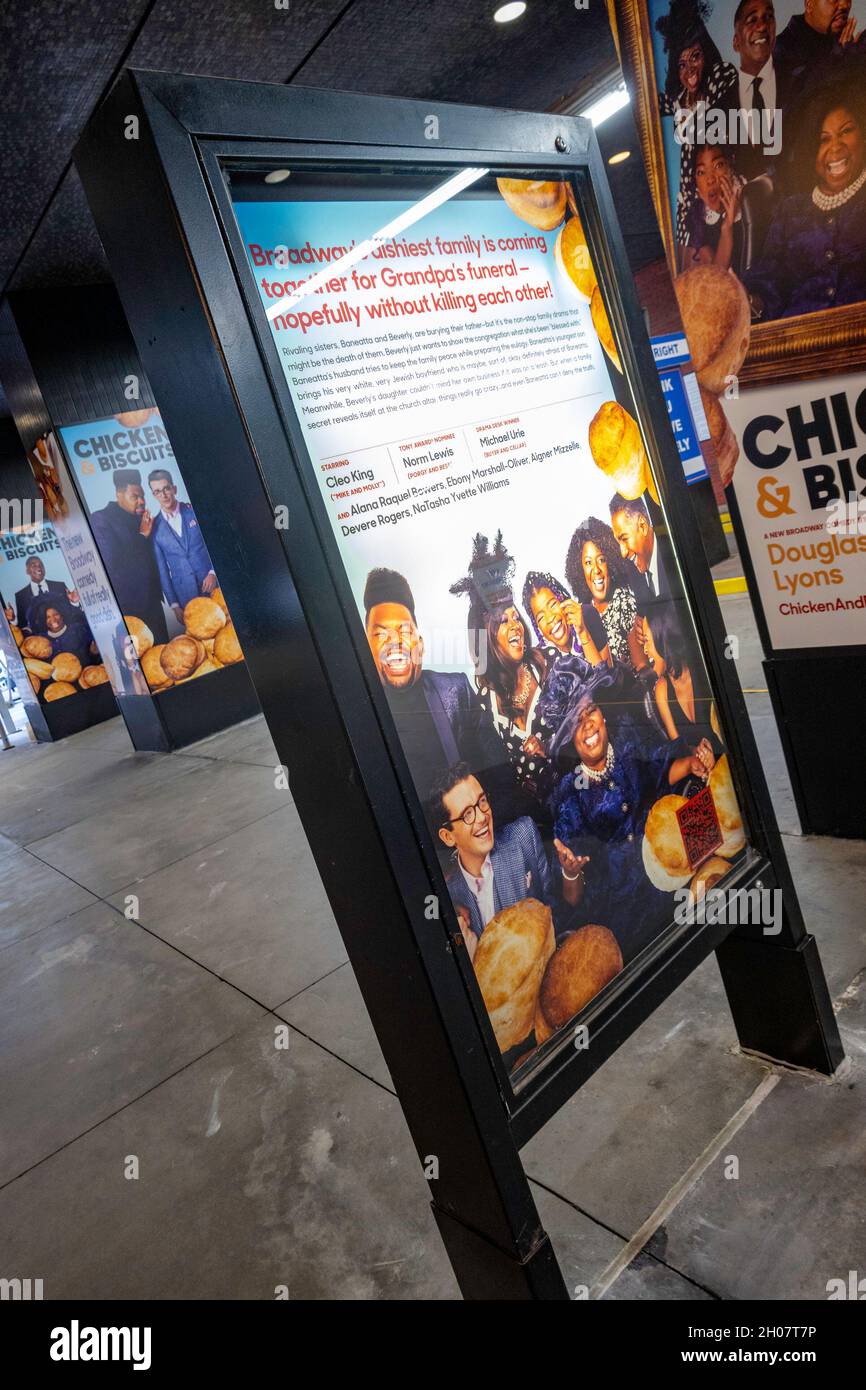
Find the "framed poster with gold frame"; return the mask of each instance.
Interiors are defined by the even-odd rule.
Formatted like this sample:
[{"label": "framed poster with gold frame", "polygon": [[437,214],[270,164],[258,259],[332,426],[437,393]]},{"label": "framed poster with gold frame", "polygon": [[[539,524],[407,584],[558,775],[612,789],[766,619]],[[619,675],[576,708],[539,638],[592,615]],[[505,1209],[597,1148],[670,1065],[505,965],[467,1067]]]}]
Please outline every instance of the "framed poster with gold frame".
[{"label": "framed poster with gold frame", "polygon": [[[738,374],[740,384],[808,379],[851,371],[866,364],[866,301],[753,324],[747,357]],[[663,8],[649,0],[613,0],[616,24],[615,31],[623,69],[632,100],[646,172],[671,272],[675,277],[678,271],[674,225],[671,212],[671,173],[666,153],[658,94],[662,85],[653,44],[654,23]],[[718,0],[713,12],[729,8],[732,21],[737,0]]]}]

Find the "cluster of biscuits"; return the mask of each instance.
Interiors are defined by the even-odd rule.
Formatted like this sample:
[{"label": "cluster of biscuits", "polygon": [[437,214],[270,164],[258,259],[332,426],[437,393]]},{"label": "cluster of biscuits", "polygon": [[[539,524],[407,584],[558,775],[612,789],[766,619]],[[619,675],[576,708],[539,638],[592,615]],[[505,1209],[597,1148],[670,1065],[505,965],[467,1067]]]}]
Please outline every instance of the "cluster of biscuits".
[{"label": "cluster of biscuits", "polygon": [[749,349],[751,326],[751,310],[746,292],[740,281],[730,272],[708,265],[693,268],[679,275],[675,282],[675,289],[706,416],[718,460],[722,484],[726,487],[731,482],[739,453],[738,441],[726,417],[720,398],[733,387]]},{"label": "cluster of biscuits", "polygon": [[50,702],[76,694],[79,689],[85,690],[108,682],[108,674],[102,662],[83,667],[79,658],[72,653],[62,652],[52,656],[52,645],[49,639],[43,636],[25,636],[17,626],[11,624],[11,629],[35,693]]},{"label": "cluster of biscuits", "polygon": [[560,271],[567,275],[582,297],[589,303],[593,325],[604,350],[618,372],[623,371],[607,312],[594,269],[571,185],[566,183],[499,178],[497,182],[500,194],[512,212],[524,221],[542,231],[551,231],[562,224],[554,249],[555,262]]},{"label": "cluster of biscuits", "polygon": [[501,911],[487,924],[477,946],[473,964],[498,1045],[503,1053],[523,1042],[533,1030],[539,1046],[577,1015],[593,997],[623,969],[623,960],[616,938],[608,928],[591,923],[566,936],[557,948],[550,909],[531,897]]},{"label": "cluster of biscuits", "polygon": [[[554,247],[555,264],[590,306],[592,322],[603,349],[618,372],[622,372],[621,362],[571,186],[563,183],[499,178],[497,184],[504,201],[517,216],[540,230],[549,231],[562,225]],[[609,401],[602,405],[590,425],[589,438],[590,450],[597,465],[609,478],[622,497],[634,501],[648,491],[655,501],[660,501],[638,424],[617,401]]]},{"label": "cluster of biscuits", "polygon": [[687,797],[671,794],[660,798],[651,809],[647,819],[642,849],[644,867],[651,882],[662,891],[673,892],[689,883],[692,895],[695,899],[720,880],[730,869],[729,861],[745,846],[744,827],[733,784],[727,755],[723,755],[716,763],[709,777],[708,783],[723,839],[711,858],[693,872],[680,828],[678,813],[687,803]]},{"label": "cluster of biscuits", "polygon": [[200,596],[189,601],[183,611],[184,632],[163,644],[155,644],[151,630],[137,617],[128,616],[124,618],[149,688],[156,693],[243,660],[243,654],[221,590],[217,588],[210,597]]}]

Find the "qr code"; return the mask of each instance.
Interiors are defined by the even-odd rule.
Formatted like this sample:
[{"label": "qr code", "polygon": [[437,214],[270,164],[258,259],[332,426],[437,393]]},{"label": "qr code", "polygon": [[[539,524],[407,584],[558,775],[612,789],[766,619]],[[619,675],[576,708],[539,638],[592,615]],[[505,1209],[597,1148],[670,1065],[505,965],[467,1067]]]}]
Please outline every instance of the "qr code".
[{"label": "qr code", "polygon": [[705,787],[690,799],[676,812],[690,867],[693,870],[722,845],[723,838],[710,787]]}]

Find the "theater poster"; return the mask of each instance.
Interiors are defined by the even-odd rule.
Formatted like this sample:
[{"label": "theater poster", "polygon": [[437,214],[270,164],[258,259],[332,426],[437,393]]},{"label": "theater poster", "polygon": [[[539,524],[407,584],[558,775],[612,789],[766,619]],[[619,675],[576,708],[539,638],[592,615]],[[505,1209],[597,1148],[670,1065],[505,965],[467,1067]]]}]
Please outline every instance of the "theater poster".
[{"label": "theater poster", "polygon": [[742,392],[797,381],[812,397],[817,379],[849,374],[866,361],[866,0],[834,4],[785,0],[615,0],[619,44],[649,180],[708,421],[725,486],[745,463],[739,426],[751,407],[734,404]]},{"label": "theater poster", "polygon": [[5,616],[32,688],[42,704],[79,695],[83,691],[110,681],[85,613],[76,584],[68,568],[53,524],[44,520],[38,524],[0,532],[0,584]]},{"label": "theater poster", "polygon": [[244,658],[208,552],[206,542],[186,492],[159,410],[145,408],[59,429],[65,455],[86,508],[92,534],[123,616],[128,639],[151,693],[160,693],[187,680],[200,678]]},{"label": "theater poster", "polygon": [[588,1004],[675,922],[678,907],[724,878],[745,847],[745,835],[702,658],[668,538],[653,472],[572,189],[560,183],[498,178],[482,168],[452,175],[380,176],[346,197],[327,175],[294,171],[285,197],[234,203],[249,262],[303,432],[321,501],[353,595],[358,620],[441,859],[460,930],[507,1067],[518,1068],[566,1030]]},{"label": "theater poster", "polygon": [[807,383],[800,382],[746,392],[730,404],[731,417],[742,445],[742,455],[733,484],[773,649],[862,645],[866,622],[866,374]]}]

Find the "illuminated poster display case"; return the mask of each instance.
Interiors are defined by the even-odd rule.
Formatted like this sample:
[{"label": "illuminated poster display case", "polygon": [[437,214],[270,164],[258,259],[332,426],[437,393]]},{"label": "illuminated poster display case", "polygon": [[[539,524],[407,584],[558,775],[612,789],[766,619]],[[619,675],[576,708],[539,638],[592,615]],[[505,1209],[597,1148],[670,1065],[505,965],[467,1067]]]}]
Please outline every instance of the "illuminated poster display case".
[{"label": "illuminated poster display case", "polygon": [[[466,1296],[563,1298],[567,1293],[518,1158],[521,1146],[710,952],[716,951],[742,1045],[829,1073],[842,1055],[815,943],[804,927],[748,723],[596,144],[588,122],[130,72],[85,133],[76,160],[134,333],[203,526],[231,484],[244,501],[232,543],[213,554],[247,662],[421,1158],[437,1155],[432,1207]],[[765,904],[764,916],[709,909],[735,901]],[[123,137],[131,113],[139,120],[139,139]]]}]

